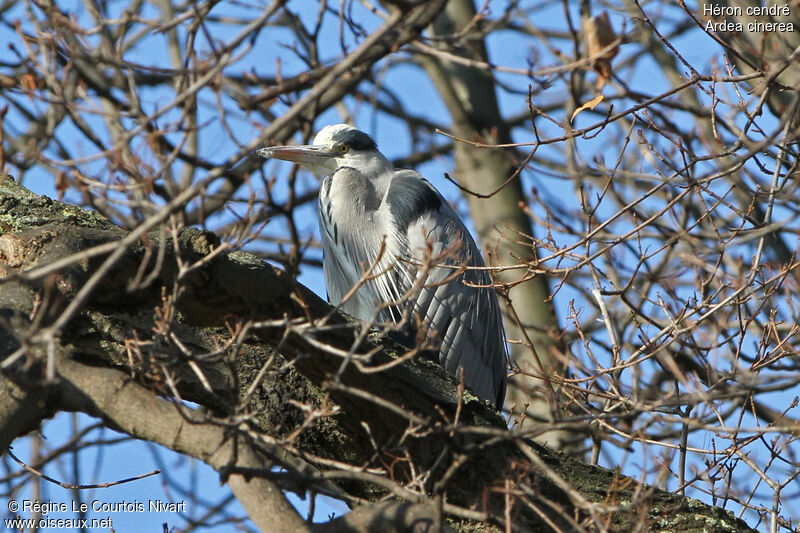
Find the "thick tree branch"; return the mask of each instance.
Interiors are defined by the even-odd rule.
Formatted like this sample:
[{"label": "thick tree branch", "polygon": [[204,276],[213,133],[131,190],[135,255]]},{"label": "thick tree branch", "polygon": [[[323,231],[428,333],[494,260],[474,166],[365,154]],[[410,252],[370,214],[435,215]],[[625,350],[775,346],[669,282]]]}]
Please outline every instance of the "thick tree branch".
[{"label": "thick tree branch", "polygon": [[[266,495],[276,487],[253,474],[269,465],[258,455],[244,453],[251,430],[233,425],[234,432],[191,423],[169,402],[157,398],[149,388],[168,396],[174,390],[163,384],[168,375],[187,379],[180,389],[191,392],[212,410],[225,416],[272,357],[270,347],[277,347],[309,381],[326,395],[342,408],[339,415],[327,415],[345,435],[376,444],[369,468],[379,468],[386,452],[405,453],[411,466],[430,473],[425,492],[444,498],[442,509],[449,515],[471,519],[504,515],[509,498],[523,497],[508,518],[535,531],[572,527],[574,520],[609,521],[621,531],[641,526],[646,530],[661,530],[667,521],[713,531],[748,530],[746,526],[724,511],[640,484],[607,470],[582,464],[529,443],[525,435],[506,431],[504,421],[487,405],[469,396],[459,405],[458,385],[439,367],[416,358],[398,362],[396,346],[373,335],[362,336],[362,325],[332,311],[330,307],[285,274],[245,253],[220,250],[212,235],[188,228],[174,241],[156,233],[130,247],[99,291],[86,300],[89,307],[64,326],[56,352],[61,395],[49,401],[49,410],[79,409],[104,418],[110,426],[200,457],[222,472],[230,469],[232,485],[247,508],[282,509],[286,501],[243,493],[262,485]],[[23,287],[54,303],[91,275],[93,265],[102,258],[88,258],[50,273],[56,283],[47,284],[28,267],[73,256],[81,246],[98,245],[97,235],[121,242],[126,232],[108,230],[107,222],[91,222],[93,215],[31,194],[10,180],[0,183],[0,222],[24,205],[31,224],[17,217],[15,228],[0,237],[0,262],[6,270],[0,288],[0,302]],[[237,352],[236,360],[188,358],[184,352],[213,353],[215,343],[203,340],[218,323],[233,331],[249,327],[256,332],[267,348],[251,362],[237,361],[251,352]],[[5,307],[3,312],[35,317],[26,327],[4,324],[5,334],[13,333],[33,366],[42,364],[43,355],[30,325],[53,314],[33,311],[29,302]],[[426,504],[420,508],[390,504],[383,514],[375,508],[363,510],[363,523],[426,524],[439,516]],[[397,485],[406,475],[403,468],[389,467],[386,477],[344,469],[339,478],[362,479],[403,495],[426,496]],[[153,285],[129,292],[129,273],[158,264]],[[0,375],[26,384],[21,359],[5,368]],[[247,418],[267,434],[281,434],[266,416]],[[154,332],[174,327],[164,338],[178,339],[184,351],[168,347]],[[254,370],[245,383],[233,369],[242,363]],[[174,316],[173,305],[182,319],[152,322],[154,316]],[[104,342],[117,336],[126,341],[127,351],[116,342]],[[373,498],[386,492],[361,490],[360,494]],[[324,443],[331,426],[322,426],[320,441]],[[119,368],[87,370],[86,364]],[[10,350],[5,344],[1,358],[7,362]],[[294,453],[309,459],[300,446]],[[24,432],[31,427],[17,425],[15,431]],[[354,524],[362,520],[358,513],[350,518]],[[286,411],[285,403],[271,408]],[[215,339],[218,346],[223,337],[220,331]],[[242,472],[253,473],[248,483]],[[458,529],[471,530],[467,521]],[[316,424],[306,428],[314,436]],[[55,222],[46,224],[50,212]],[[59,219],[57,213],[73,213]]]},{"label": "thick tree branch", "polygon": [[[269,470],[271,462],[254,450],[249,442],[221,426],[208,423],[202,415],[159,398],[127,376],[115,370],[87,366],[61,357],[58,362],[59,384],[58,388],[61,409],[79,411],[101,418],[112,428],[137,438],[160,444],[178,452],[200,459],[222,474],[235,469]],[[233,473],[227,476],[227,482],[255,524],[263,531],[306,531],[308,527],[274,482],[266,478]]]}]

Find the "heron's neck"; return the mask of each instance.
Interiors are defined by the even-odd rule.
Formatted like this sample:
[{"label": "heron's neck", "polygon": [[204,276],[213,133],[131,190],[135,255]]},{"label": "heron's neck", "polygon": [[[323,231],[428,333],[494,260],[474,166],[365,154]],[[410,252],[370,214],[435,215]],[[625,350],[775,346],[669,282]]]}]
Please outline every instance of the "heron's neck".
[{"label": "heron's neck", "polygon": [[349,166],[355,168],[371,183],[380,198],[388,187],[395,169],[390,161],[380,153],[357,157],[343,164],[343,166]]}]

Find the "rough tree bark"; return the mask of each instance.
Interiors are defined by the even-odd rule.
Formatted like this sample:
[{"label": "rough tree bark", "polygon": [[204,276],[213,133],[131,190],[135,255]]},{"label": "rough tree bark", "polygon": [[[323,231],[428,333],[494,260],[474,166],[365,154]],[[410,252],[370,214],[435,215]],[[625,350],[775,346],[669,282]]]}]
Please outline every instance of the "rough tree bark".
[{"label": "rough tree bark", "polygon": [[[0,444],[3,450],[56,411],[80,411],[99,418],[109,427],[201,459],[220,472],[261,530],[388,531],[425,531],[440,527],[442,510],[455,531],[473,531],[502,525],[505,488],[522,486],[537,512],[518,505],[511,514],[530,531],[574,530],[578,525],[620,531],[751,531],[745,524],[726,511],[638,483],[627,477],[562,456],[506,430],[504,420],[487,405],[466,393],[459,403],[459,387],[439,366],[413,358],[372,374],[342,361],[356,343],[364,370],[395,361],[397,347],[373,334],[364,335],[360,324],[340,314],[281,271],[244,252],[228,250],[212,234],[192,228],[151,232],[136,240],[95,213],[35,195],[6,176],[0,180],[0,372]],[[347,475],[311,465],[310,457],[324,457],[356,465],[380,465],[370,441],[387,453],[402,448],[416,467],[432,470],[428,499],[383,483],[381,476]],[[308,482],[318,482],[317,491],[342,497],[357,509],[327,524],[307,525],[280,494],[281,490],[303,491]],[[307,418],[289,400],[319,405],[321,415],[301,430],[299,438],[286,440]],[[88,283],[95,287],[84,304],[65,320],[71,303]],[[179,398],[203,405],[213,416],[189,409]],[[219,348],[232,338],[236,341],[232,358]],[[280,477],[268,468],[278,460],[288,473]],[[396,501],[369,503],[394,490]],[[402,478],[402,468],[391,467],[387,477]],[[158,339],[180,339],[173,346]],[[246,411],[230,412],[245,403]],[[55,374],[48,380],[48,363]]]}]

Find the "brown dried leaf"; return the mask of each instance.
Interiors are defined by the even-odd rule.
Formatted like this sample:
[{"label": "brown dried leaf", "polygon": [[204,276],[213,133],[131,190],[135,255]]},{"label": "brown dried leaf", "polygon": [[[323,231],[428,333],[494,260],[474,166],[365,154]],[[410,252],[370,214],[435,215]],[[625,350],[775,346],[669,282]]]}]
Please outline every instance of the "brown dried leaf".
[{"label": "brown dried leaf", "polygon": [[570,119],[570,122],[573,122],[577,114],[586,109],[592,110],[600,103],[606,98],[603,94],[599,94],[589,101],[583,104],[574,111]]},{"label": "brown dried leaf", "polygon": [[615,46],[609,49],[604,52],[604,49],[614,43],[618,38],[611,25],[609,20],[608,13],[605,11],[599,15],[591,18],[584,19],[583,25],[584,37],[587,47],[589,58],[591,59],[593,68],[598,72],[598,78],[596,86],[598,90],[602,89],[610,78],[612,70],[611,67],[611,60],[615,57],[619,50],[619,46]]},{"label": "brown dried leaf", "polygon": [[36,79],[32,73],[26,73],[21,76],[20,82],[23,89],[29,97],[33,97],[33,91],[37,88],[37,84]]}]

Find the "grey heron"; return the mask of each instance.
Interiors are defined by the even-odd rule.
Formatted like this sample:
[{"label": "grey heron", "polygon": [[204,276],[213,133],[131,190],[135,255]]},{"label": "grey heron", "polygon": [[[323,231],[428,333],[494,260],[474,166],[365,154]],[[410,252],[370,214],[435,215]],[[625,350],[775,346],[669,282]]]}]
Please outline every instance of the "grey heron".
[{"label": "grey heron", "polygon": [[318,200],[319,220],[324,257],[323,270],[330,303],[364,321],[377,320],[384,323],[405,322],[435,345],[439,362],[452,376],[463,370],[465,383],[479,398],[493,402],[498,409],[503,405],[507,379],[507,357],[501,313],[490,275],[485,269],[463,267],[484,267],[482,257],[468,230],[441,194],[416,171],[395,169],[368,135],[347,124],[325,126],[315,137],[312,145],[266,147],[257,151],[260,156],[294,162],[323,177]]}]

